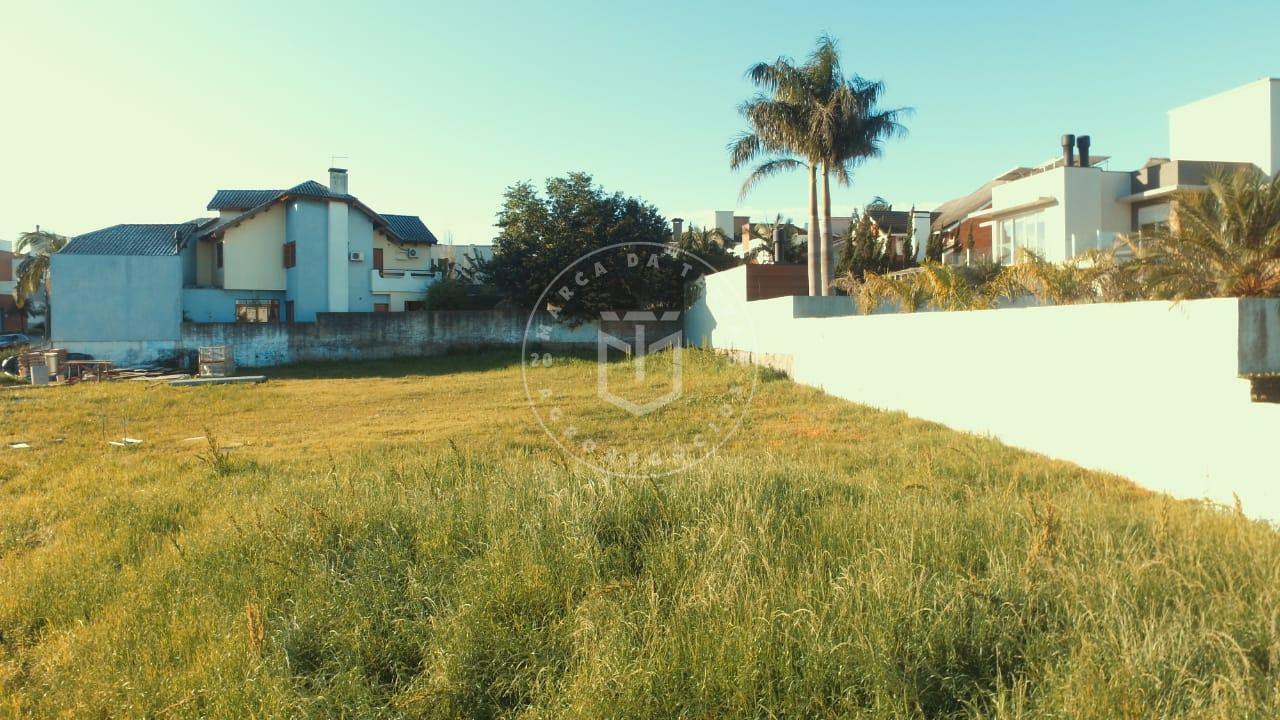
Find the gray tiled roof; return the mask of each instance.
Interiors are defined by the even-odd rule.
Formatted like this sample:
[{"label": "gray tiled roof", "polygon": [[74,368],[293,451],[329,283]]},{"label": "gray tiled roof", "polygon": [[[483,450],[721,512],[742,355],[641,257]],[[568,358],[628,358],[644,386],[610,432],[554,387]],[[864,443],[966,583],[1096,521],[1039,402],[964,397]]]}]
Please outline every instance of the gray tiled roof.
[{"label": "gray tiled roof", "polygon": [[280,194],[282,190],[236,190],[218,190],[207,206],[207,210],[246,210],[271,200]]},{"label": "gray tiled roof", "polygon": [[406,242],[411,243],[436,244],[437,239],[418,216],[382,214],[392,232]]},{"label": "gray tiled roof", "polygon": [[327,186],[313,180],[308,180],[285,190],[218,190],[207,206],[207,210],[249,210],[273,201],[283,194],[296,194],[326,198],[351,197],[332,192]]},{"label": "gray tiled roof", "polygon": [[946,230],[964,220],[969,214],[988,207],[991,202],[993,188],[997,185],[1024,177],[1032,173],[1031,168],[1017,167],[989,181],[968,195],[945,202],[935,208],[936,219],[933,224],[933,229]]},{"label": "gray tiled roof", "polygon": [[74,237],[60,252],[61,254],[100,255],[168,256],[177,254],[179,247],[201,223],[193,222],[177,224],[120,224]]},{"label": "gray tiled roof", "polygon": [[333,192],[326,186],[313,180],[309,180],[294,186],[285,192],[292,194],[301,194],[321,197],[350,198],[351,196]]},{"label": "gray tiled roof", "polygon": [[333,192],[328,186],[309,179],[286,190],[219,190],[209,204],[208,210],[242,210],[239,214],[222,219],[204,228],[201,233],[202,237],[209,237],[247,220],[287,196],[301,196],[326,199],[338,199],[349,203],[368,215],[376,226],[383,229],[397,240],[409,243],[436,244],[437,240],[418,216],[382,215],[369,208],[352,195]]},{"label": "gray tiled roof", "polygon": [[906,232],[909,225],[909,215],[908,211],[892,210],[882,210],[874,209],[866,211],[873,222],[884,232],[894,234],[901,234]]}]

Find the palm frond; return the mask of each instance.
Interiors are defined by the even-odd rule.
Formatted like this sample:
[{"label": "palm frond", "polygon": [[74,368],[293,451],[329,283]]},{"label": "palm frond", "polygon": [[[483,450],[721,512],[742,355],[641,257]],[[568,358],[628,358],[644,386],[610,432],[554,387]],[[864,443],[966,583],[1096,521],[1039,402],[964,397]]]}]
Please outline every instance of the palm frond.
[{"label": "palm frond", "polygon": [[745,198],[756,185],[763,180],[784,172],[806,168],[807,164],[794,158],[785,157],[771,159],[757,166],[744,181],[740,191],[739,198]]}]

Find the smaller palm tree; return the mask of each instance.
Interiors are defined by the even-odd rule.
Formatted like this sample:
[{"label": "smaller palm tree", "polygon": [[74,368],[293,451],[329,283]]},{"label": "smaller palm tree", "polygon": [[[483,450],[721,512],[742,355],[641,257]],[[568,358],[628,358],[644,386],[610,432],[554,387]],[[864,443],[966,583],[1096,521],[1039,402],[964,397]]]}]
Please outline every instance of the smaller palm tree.
[{"label": "smaller palm tree", "polygon": [[40,230],[38,225],[36,231],[21,233],[15,247],[16,254],[27,256],[18,264],[15,300],[18,307],[25,307],[30,299],[36,297],[42,287],[48,292],[49,284],[50,256],[65,247],[68,241],[66,237],[51,232]]},{"label": "smaller palm tree", "polygon": [[929,299],[930,309],[946,311],[958,311],[988,309],[992,307],[995,299],[967,274],[956,267],[936,262],[926,262],[918,273],[909,277],[924,287]]},{"label": "smaller palm tree", "polygon": [[878,274],[867,270],[861,282],[845,283],[842,287],[852,295],[861,314],[873,314],[886,303],[891,304],[896,312],[911,313],[928,307],[931,299],[929,287],[918,278],[919,273],[897,277]]},{"label": "smaller palm tree", "polygon": [[726,247],[728,240],[727,236],[718,228],[701,228],[693,226],[683,232],[678,240],[677,245],[680,249],[701,259],[718,270],[723,270],[738,264],[738,260]]},{"label": "smaller palm tree", "polygon": [[[785,219],[778,213],[772,223],[755,223],[750,225],[750,238],[744,245],[743,254],[744,260],[751,262],[769,262],[773,263],[800,262],[805,260],[805,244],[796,242],[798,231],[789,218]],[[783,257],[777,257],[774,245],[774,236],[776,230],[781,230],[783,235]]]},{"label": "smaller palm tree", "polygon": [[1172,223],[1141,239],[1135,258],[1151,296],[1160,299],[1178,300],[1209,297],[1260,296],[1280,296],[1280,174],[1269,180],[1255,167],[1228,174],[1216,173],[1207,179],[1207,192],[1183,191],[1174,196]]},{"label": "smaller palm tree", "polygon": [[1057,305],[1093,302],[1095,298],[1091,273],[1080,264],[1070,262],[1060,263],[1050,263],[1037,254],[1024,248],[1018,248],[1016,263],[1005,268],[995,282],[995,290],[1002,296],[1014,299],[1020,296],[1029,295],[1046,304]]}]

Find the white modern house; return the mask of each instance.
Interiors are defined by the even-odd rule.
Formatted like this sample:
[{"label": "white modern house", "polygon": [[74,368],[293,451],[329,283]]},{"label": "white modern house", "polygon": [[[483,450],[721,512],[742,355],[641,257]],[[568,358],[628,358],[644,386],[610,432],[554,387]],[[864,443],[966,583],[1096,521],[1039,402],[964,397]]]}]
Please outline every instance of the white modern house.
[{"label": "white modern house", "polygon": [[1018,247],[1030,250],[1053,263],[1093,250],[1113,247],[1119,235],[1141,231],[1170,221],[1170,198],[1174,191],[1204,189],[1206,178],[1214,172],[1253,166],[1272,176],[1280,167],[1280,80],[1268,78],[1174,109],[1169,114],[1170,158],[1151,158],[1142,168],[1132,171],[1114,171],[1101,166],[1107,158],[1091,155],[1089,136],[1062,136],[1062,157],[1032,169],[1026,176],[991,187],[991,206],[968,216],[991,228],[993,258],[1006,264],[1015,261]]}]

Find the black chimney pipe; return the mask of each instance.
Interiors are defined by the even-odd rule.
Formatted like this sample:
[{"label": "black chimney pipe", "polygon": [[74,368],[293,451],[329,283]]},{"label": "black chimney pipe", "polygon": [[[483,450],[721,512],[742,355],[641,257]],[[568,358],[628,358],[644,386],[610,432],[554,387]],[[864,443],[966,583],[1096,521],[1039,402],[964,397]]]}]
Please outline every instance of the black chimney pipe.
[{"label": "black chimney pipe", "polygon": [[785,243],[785,232],[782,226],[778,224],[773,231],[773,241],[774,263],[779,264],[787,262]]},{"label": "black chimney pipe", "polygon": [[1069,167],[1073,165],[1074,149],[1076,138],[1074,134],[1064,134],[1061,138],[1061,143],[1063,155],[1063,163],[1065,167]]},{"label": "black chimney pipe", "polygon": [[1090,153],[1089,153],[1091,142],[1090,136],[1086,135],[1082,135],[1077,138],[1076,142],[1079,150],[1080,164],[1081,167],[1090,167]]}]

